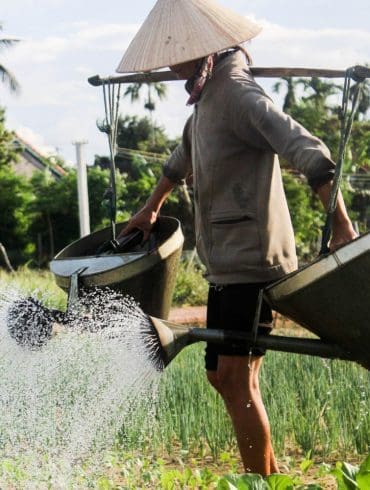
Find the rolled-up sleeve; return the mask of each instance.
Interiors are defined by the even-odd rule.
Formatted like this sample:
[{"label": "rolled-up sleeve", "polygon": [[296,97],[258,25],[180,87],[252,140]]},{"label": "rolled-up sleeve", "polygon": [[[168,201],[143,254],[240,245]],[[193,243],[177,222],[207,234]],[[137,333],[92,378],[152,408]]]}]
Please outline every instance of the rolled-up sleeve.
[{"label": "rolled-up sleeve", "polygon": [[177,184],[182,184],[192,172],[191,153],[191,136],[192,116],[188,119],[184,128],[181,142],[175,149],[163,167],[163,173],[168,179]]},{"label": "rolled-up sleeve", "polygon": [[232,113],[231,118],[233,128],[239,138],[247,140],[251,143],[247,128],[251,128],[257,135],[256,141],[258,146],[269,148],[274,152],[284,158],[295,168],[305,175],[310,186],[314,189],[333,179],[335,164],[331,158],[330,151],[322,141],[310,133],[301,125],[288,115],[278,109],[258,85],[248,84],[243,88],[240,83],[231,100]]}]

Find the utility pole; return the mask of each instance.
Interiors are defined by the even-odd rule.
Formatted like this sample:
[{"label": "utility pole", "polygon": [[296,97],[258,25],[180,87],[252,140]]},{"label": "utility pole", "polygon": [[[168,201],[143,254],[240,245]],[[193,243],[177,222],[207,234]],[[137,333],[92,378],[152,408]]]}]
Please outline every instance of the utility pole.
[{"label": "utility pole", "polygon": [[83,145],[87,144],[87,141],[76,141],[72,143],[76,148],[77,177],[78,189],[79,214],[80,230],[80,237],[82,237],[90,234],[90,221],[89,208],[88,193],[87,176],[86,163],[83,156],[83,150],[82,152]]}]

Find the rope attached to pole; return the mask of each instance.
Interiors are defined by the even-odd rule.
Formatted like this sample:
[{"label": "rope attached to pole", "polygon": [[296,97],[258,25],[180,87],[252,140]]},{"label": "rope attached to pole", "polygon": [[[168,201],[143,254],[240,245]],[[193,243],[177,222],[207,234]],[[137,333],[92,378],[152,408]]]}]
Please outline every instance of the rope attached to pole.
[{"label": "rope attached to pole", "polygon": [[[358,106],[366,75],[362,76],[355,72],[355,66],[347,69],[345,74],[342,101],[342,105],[340,109],[341,131],[338,156],[338,162],[336,166],[333,180],[333,184],[330,196],[325,224],[323,230],[320,255],[326,254],[330,252],[329,245],[329,241],[331,236],[334,212],[335,212],[342,175],[346,147],[349,140],[354,119]],[[353,100],[349,109],[351,78],[357,82],[354,87]]]},{"label": "rope attached to pole", "polygon": [[115,240],[116,236],[116,219],[117,207],[116,184],[116,170],[115,166],[116,148],[116,143],[118,127],[120,94],[121,90],[121,84],[118,84],[118,88],[116,93],[115,85],[106,80],[102,82],[105,114],[105,119],[102,125],[98,125],[99,129],[107,134],[108,138],[110,153],[110,186],[105,193],[104,197],[109,199],[110,205],[110,215],[112,240]]}]

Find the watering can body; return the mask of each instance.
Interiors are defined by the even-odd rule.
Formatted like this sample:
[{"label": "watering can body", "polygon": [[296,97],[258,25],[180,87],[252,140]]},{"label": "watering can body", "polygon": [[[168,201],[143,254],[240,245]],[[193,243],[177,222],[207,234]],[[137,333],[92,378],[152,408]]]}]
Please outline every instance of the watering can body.
[{"label": "watering can body", "polygon": [[312,263],[274,283],[265,289],[265,296],[272,308],[295,321],[315,334],[324,341],[338,344],[349,353],[349,357],[355,360],[370,364],[370,232],[341,247],[336,251],[320,258]]},{"label": "watering can body", "polygon": [[[109,242],[111,233],[110,227],[95,232],[72,243],[58,253],[50,264],[50,268],[54,275],[57,285],[67,292],[70,291],[71,278],[76,271],[80,271],[78,275],[79,290],[108,287],[135,299],[146,313],[166,319],[169,313],[174,289],[178,264],[181,256],[183,241],[183,236],[180,223],[177,219],[169,217],[159,217],[155,227],[151,233],[148,242],[141,244],[135,243],[131,250],[125,253],[103,254],[97,253],[103,244]],[[125,227],[125,223],[117,224],[117,234]]]}]

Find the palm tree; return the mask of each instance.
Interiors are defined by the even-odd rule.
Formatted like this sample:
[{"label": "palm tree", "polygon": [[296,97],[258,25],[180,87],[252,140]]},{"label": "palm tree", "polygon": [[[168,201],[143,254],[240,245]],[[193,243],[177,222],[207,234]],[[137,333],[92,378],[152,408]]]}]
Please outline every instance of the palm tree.
[{"label": "palm tree", "polygon": [[282,106],[283,111],[288,113],[291,109],[296,103],[296,98],[295,89],[298,82],[293,80],[292,77],[281,77],[281,81],[275,83],[272,88],[275,93],[279,93],[283,85],[283,80],[286,84],[287,92],[284,99],[283,108]]},{"label": "palm tree", "polygon": [[[20,89],[20,86],[14,75],[0,62],[0,77],[2,82],[7,85],[11,92],[18,93]],[[10,47],[20,41],[18,39],[4,38],[0,38],[0,50],[6,48]],[[0,32],[3,29],[0,23]]]},{"label": "palm tree", "polygon": [[144,108],[149,111],[151,123],[153,130],[153,144],[155,144],[155,131],[153,121],[153,113],[155,109],[155,104],[153,100],[153,89],[156,96],[160,100],[166,99],[167,93],[167,86],[163,83],[134,83],[127,86],[126,90],[123,95],[125,97],[129,97],[132,103],[140,99],[140,94],[143,86],[147,85],[147,96],[144,102]]},{"label": "palm tree", "polygon": [[342,90],[342,86],[330,82],[328,83],[317,77],[313,77],[309,80],[301,78],[297,80],[297,83],[303,84],[304,90],[311,90],[314,92],[312,94],[306,97],[302,97],[304,101],[311,101],[318,110],[323,109],[329,109],[326,105],[326,101],[329,96],[337,94],[338,92]]}]

